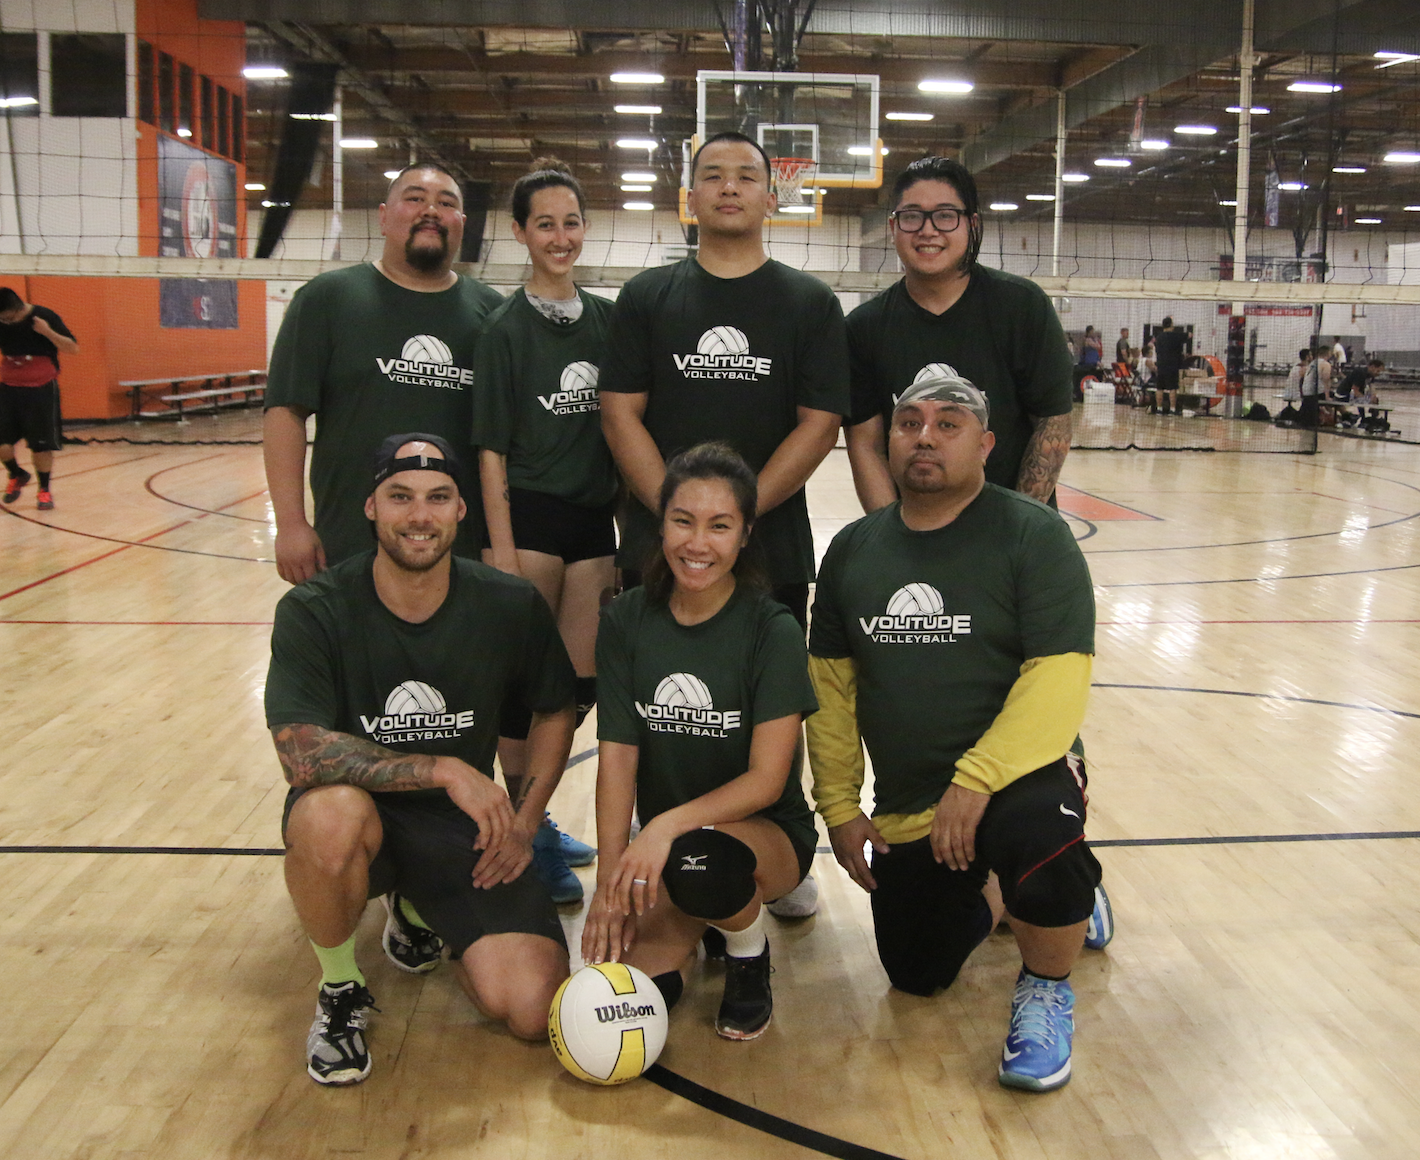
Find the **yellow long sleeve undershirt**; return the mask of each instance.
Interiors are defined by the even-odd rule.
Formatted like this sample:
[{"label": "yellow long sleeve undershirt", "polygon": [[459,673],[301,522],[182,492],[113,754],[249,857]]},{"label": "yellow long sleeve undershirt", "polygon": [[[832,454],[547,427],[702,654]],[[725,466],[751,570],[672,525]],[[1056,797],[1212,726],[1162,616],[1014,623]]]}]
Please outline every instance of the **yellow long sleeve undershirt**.
[{"label": "yellow long sleeve undershirt", "polygon": [[[1020,777],[1057,760],[1069,750],[1083,722],[1092,673],[1092,658],[1089,654],[1071,653],[1025,660],[999,714],[978,742],[957,761],[952,781],[976,792],[994,793]],[[806,720],[807,740],[817,807],[829,827],[841,826],[861,812],[861,793],[866,770],[857,718],[856,666],[852,659],[809,656],[809,668],[820,709]],[[888,843],[918,840],[930,831],[935,805],[916,814],[880,814],[873,820]]]}]

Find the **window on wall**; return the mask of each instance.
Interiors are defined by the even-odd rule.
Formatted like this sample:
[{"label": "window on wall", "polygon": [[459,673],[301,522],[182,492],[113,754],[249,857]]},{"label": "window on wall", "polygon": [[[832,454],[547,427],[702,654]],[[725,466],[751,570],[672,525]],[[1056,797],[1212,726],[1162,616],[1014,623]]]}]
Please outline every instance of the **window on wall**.
[{"label": "window on wall", "polygon": [[154,48],[146,42],[140,40],[137,45],[137,74],[138,118],[148,123],[155,123],[155,103],[154,98],[155,70]]},{"label": "window on wall", "polygon": [[242,162],[244,155],[244,140],[243,103],[240,97],[233,95],[232,100],[232,125],[230,158],[238,162]]},{"label": "window on wall", "polygon": [[51,101],[53,116],[122,117],[127,115],[127,90],[126,39],[123,34],[70,34],[52,33],[50,37]]},{"label": "window on wall", "polygon": [[175,78],[174,60],[169,54],[161,52],[158,55],[158,124],[161,129],[171,133],[176,129],[176,121],[174,84]]},{"label": "window on wall", "polygon": [[226,89],[220,85],[216,87],[217,101],[217,133],[215,150],[224,155],[229,154],[229,133],[230,95]]},{"label": "window on wall", "polygon": [[216,139],[215,125],[214,92],[213,81],[203,75],[200,79],[200,102],[201,144],[203,148],[210,151],[215,149]]},{"label": "window on wall", "polygon": [[0,33],[0,99],[3,103],[3,111],[11,115],[38,115],[38,58],[37,35],[33,33]]},{"label": "window on wall", "polygon": [[190,65],[180,64],[178,71],[178,114],[177,135],[186,138],[192,138],[194,122],[193,93],[194,71]]}]

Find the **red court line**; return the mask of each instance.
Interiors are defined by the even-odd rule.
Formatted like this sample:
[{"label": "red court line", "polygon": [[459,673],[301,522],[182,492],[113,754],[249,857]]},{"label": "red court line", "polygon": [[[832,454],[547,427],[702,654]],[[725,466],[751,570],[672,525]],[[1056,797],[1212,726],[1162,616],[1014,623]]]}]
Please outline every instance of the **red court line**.
[{"label": "red court line", "polygon": [[1099,620],[1096,626],[1115,626],[1193,624],[1337,624],[1346,625],[1369,624],[1420,624],[1420,619],[1319,619],[1299,618],[1294,619],[1168,620],[1127,620],[1121,621]]},{"label": "red court line", "polygon": [[10,619],[0,618],[0,624],[31,625],[108,626],[250,626],[269,627],[274,623],[270,621],[123,621]]},{"label": "red court line", "polygon": [[56,480],[73,478],[84,474],[108,469],[119,466],[124,466],[158,456],[158,451],[148,454],[97,466],[83,469],[77,471],[60,473],[56,472],[54,477]]},{"label": "red court line", "polygon": [[168,528],[161,530],[139,540],[129,543],[98,556],[69,567],[0,595],[0,601],[38,586],[44,583],[110,557],[133,546],[140,545],[195,521],[185,520]]},{"label": "red court line", "polygon": [[1056,494],[1059,511],[1093,522],[1108,521],[1158,521],[1159,517],[1137,511],[1065,485],[1057,485]]}]

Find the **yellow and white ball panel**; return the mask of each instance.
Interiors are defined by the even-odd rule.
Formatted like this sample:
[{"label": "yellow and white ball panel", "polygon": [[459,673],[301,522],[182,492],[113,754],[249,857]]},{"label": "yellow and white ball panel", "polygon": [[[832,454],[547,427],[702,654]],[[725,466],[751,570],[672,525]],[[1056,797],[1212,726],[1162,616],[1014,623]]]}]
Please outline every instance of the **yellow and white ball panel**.
[{"label": "yellow and white ball panel", "polygon": [[588,965],[566,979],[555,995],[549,1016],[549,1037],[558,1060],[577,1078],[598,1085],[616,1085],[638,1077],[657,1060],[666,1041],[668,1014],[664,998],[651,978],[638,969],[619,962]]}]

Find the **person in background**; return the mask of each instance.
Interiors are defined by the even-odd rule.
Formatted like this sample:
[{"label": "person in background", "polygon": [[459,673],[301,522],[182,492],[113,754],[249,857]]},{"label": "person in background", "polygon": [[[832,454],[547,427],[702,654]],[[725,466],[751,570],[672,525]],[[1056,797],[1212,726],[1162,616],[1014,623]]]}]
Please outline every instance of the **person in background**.
[{"label": "person in background", "polygon": [[14,289],[0,287],[0,437],[0,457],[9,475],[2,502],[15,504],[32,475],[18,466],[14,444],[22,438],[27,442],[38,479],[37,509],[45,511],[54,509],[51,481],[53,454],[62,448],[62,422],[58,382],[59,354],[73,355],[79,345],[58,314],[43,306],[26,303]]}]

